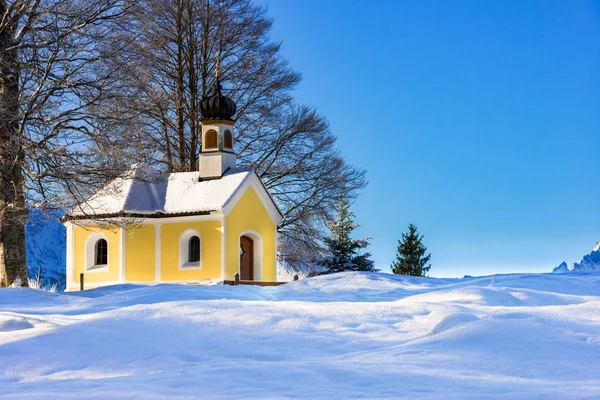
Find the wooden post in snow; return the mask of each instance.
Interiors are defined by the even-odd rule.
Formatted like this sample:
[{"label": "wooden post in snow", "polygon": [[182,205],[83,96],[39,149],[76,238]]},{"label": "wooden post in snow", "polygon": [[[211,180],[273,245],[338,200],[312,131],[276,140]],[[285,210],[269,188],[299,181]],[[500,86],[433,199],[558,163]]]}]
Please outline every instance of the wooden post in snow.
[{"label": "wooden post in snow", "polygon": [[84,273],[80,273],[80,291],[83,291],[84,289]]},{"label": "wooden post in snow", "polygon": [[240,276],[239,272],[236,272],[234,276],[234,285],[239,285],[240,283]]}]

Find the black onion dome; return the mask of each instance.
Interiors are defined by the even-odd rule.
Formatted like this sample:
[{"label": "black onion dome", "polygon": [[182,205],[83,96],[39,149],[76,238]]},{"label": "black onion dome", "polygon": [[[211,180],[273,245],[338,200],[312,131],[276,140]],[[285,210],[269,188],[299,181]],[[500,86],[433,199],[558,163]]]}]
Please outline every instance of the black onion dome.
[{"label": "black onion dome", "polygon": [[213,93],[209,96],[203,99],[200,106],[201,112],[201,120],[228,120],[233,121],[232,117],[236,111],[236,106],[235,101],[221,94],[222,87],[217,79],[216,83],[213,88]]}]

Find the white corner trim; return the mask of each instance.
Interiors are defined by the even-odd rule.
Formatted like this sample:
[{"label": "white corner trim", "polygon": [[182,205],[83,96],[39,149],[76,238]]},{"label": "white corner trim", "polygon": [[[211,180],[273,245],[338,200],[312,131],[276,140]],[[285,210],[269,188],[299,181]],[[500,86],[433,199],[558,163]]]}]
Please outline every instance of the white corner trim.
[{"label": "white corner trim", "polygon": [[277,224],[274,228],[275,242],[274,257],[274,261],[275,275],[274,282],[277,282],[278,280],[278,261],[277,257],[278,245],[278,237],[279,235],[277,231]]},{"label": "white corner trim", "polygon": [[120,227],[119,231],[120,235],[120,252],[119,259],[120,257],[119,279],[119,283],[124,283],[125,281],[125,266],[125,233],[126,233],[124,228]]},{"label": "white corner trim", "polygon": [[[202,269],[202,248],[203,244],[201,235],[197,230],[192,228],[188,228],[182,232],[179,238],[179,270],[198,270]],[[193,236],[197,236],[200,240],[200,258],[198,262],[188,262],[188,251],[189,241]]]},{"label": "white corner trim", "polygon": [[[93,273],[108,272],[110,265],[110,254],[111,248],[110,243],[106,235],[102,232],[92,232],[88,237],[85,244],[84,269],[85,273]],[[95,266],[95,246],[96,242],[101,239],[106,240],[107,244],[107,264],[103,266]]]},{"label": "white corner trim", "polygon": [[254,247],[253,251],[254,255],[253,265],[254,273],[253,280],[259,281],[263,281],[263,249],[264,245],[262,237],[259,233],[253,230],[245,230],[238,235],[237,245],[238,253],[237,259],[238,263],[238,271],[241,277],[241,258],[239,255],[239,250],[241,246],[240,242],[241,236],[247,236],[251,238],[254,242]]},{"label": "white corner trim", "polygon": [[160,282],[161,274],[161,231],[162,223],[154,223],[155,231],[155,277],[154,282]]},{"label": "white corner trim", "polygon": [[74,273],[74,227],[72,223],[67,222],[65,225],[66,229],[66,283],[65,287],[67,288],[75,284],[73,279]]},{"label": "white corner trim", "polygon": [[221,280],[225,280],[226,278],[226,229],[225,216],[223,215],[221,219]]}]

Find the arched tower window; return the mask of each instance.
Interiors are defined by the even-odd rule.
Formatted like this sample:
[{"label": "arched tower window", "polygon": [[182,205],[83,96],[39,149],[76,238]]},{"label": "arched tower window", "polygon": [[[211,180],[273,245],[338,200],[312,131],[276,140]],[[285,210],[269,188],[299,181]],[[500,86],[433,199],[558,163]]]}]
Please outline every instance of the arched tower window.
[{"label": "arched tower window", "polygon": [[232,149],[233,147],[233,136],[231,131],[230,130],[226,130],[224,134],[224,148],[228,149]]},{"label": "arched tower window", "polygon": [[107,265],[108,261],[108,247],[106,239],[100,239],[95,243],[94,254],[94,265]]},{"label": "arched tower window", "polygon": [[205,144],[204,145],[205,149],[214,149],[218,147],[218,145],[217,132],[214,130],[210,130],[206,132],[204,140],[205,140]]},{"label": "arched tower window", "polygon": [[191,263],[199,262],[200,260],[200,238],[197,236],[193,236],[189,239],[188,244],[188,262]]}]

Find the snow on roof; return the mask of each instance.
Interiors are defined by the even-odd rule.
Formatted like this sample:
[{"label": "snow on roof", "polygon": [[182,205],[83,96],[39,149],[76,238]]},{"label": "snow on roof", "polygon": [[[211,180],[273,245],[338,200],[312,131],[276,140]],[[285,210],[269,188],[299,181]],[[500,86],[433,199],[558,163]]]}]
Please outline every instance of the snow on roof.
[{"label": "snow on roof", "polygon": [[132,168],[119,177],[110,182],[84,203],[69,212],[66,217],[73,217],[125,214],[140,214],[144,215],[161,214],[186,214],[207,212],[221,210],[236,191],[253,172],[252,168],[238,168],[227,171],[220,179],[201,181],[197,172],[162,173],[150,167],[135,163]]}]

